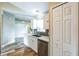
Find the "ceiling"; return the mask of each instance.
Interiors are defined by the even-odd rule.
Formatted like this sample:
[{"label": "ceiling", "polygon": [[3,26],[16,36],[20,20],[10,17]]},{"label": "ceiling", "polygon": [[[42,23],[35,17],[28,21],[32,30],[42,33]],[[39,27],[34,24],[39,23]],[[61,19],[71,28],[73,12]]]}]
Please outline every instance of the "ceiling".
[{"label": "ceiling", "polygon": [[12,4],[22,9],[23,11],[24,9],[24,14],[23,15],[21,14],[16,14],[18,18],[19,17],[21,16],[22,17],[29,18],[29,19],[34,17],[34,16],[38,17],[36,16],[37,14],[35,16],[35,12],[40,12],[42,14],[46,13],[47,11],[48,13],[48,3],[46,2],[9,2]]}]

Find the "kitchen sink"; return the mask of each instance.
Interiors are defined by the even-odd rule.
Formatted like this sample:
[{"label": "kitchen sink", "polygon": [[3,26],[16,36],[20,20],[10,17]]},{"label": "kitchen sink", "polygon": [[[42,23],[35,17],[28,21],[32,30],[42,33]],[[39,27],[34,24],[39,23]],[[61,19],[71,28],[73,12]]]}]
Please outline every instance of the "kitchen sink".
[{"label": "kitchen sink", "polygon": [[41,37],[41,35],[31,35],[37,37]]}]

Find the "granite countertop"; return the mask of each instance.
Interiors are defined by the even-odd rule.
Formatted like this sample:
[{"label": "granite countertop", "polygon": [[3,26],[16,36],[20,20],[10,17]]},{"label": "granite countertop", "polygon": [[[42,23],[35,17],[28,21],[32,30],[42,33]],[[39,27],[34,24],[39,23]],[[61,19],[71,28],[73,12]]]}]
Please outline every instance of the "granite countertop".
[{"label": "granite countertop", "polygon": [[27,36],[31,36],[44,41],[49,42],[49,36],[42,36],[40,37],[32,36],[36,34],[30,34]]},{"label": "granite countertop", "polygon": [[49,42],[49,37],[47,36],[42,36],[37,39],[39,39],[44,41]]}]

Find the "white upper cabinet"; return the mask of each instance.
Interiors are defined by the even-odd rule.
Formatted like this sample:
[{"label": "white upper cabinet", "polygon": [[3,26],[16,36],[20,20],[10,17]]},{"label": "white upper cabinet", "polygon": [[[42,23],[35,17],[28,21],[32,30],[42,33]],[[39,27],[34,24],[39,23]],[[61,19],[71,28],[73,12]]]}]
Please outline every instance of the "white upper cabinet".
[{"label": "white upper cabinet", "polygon": [[49,29],[49,14],[46,14],[44,17],[44,21],[43,24],[44,22],[43,28],[45,29]]}]

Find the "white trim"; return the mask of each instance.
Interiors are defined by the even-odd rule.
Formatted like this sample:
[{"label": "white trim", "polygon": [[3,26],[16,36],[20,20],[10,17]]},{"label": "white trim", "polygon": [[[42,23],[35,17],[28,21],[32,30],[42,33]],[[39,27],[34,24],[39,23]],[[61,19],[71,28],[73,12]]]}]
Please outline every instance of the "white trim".
[{"label": "white trim", "polygon": [[7,53],[14,52],[16,50],[11,50],[3,53],[1,53],[1,56],[7,56]]},{"label": "white trim", "polygon": [[10,44],[15,43],[12,41],[9,42],[3,45],[1,45],[1,49],[2,48]]}]

